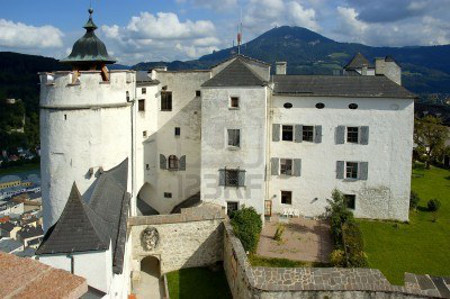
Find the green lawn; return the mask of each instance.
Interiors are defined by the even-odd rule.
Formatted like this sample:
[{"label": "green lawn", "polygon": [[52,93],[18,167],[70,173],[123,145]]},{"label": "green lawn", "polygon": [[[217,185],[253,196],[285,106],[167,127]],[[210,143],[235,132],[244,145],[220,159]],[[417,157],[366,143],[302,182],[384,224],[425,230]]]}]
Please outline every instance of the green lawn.
[{"label": "green lawn", "polygon": [[168,273],[167,277],[170,297],[171,299],[184,298],[188,299],[193,298],[199,299],[206,298],[232,298],[227,282],[223,268],[217,271],[213,271],[207,268],[192,268],[188,269],[181,269],[181,270]]},{"label": "green lawn", "polygon": [[252,254],[248,256],[250,264],[253,266],[268,267],[283,267],[287,268],[306,267],[327,267],[331,265],[318,262],[311,262],[297,261],[281,258],[270,258],[256,255]]},{"label": "green lawn", "polygon": [[40,164],[38,163],[33,163],[29,164],[25,164],[21,166],[16,166],[8,168],[0,168],[0,176],[19,173],[24,172],[35,170],[37,170],[40,168]]},{"label": "green lawn", "polygon": [[[430,170],[414,169],[412,181],[412,189],[418,193],[421,199],[418,210],[410,212],[410,224],[388,222],[359,220],[363,234],[364,241],[370,267],[380,269],[391,283],[400,285],[404,283],[404,272],[410,272],[418,274],[428,274],[444,276],[450,276],[450,171],[434,167]],[[436,222],[432,221],[433,217],[432,213],[427,211],[426,204],[430,198],[436,198],[440,200],[442,205],[438,213],[438,218]]]}]

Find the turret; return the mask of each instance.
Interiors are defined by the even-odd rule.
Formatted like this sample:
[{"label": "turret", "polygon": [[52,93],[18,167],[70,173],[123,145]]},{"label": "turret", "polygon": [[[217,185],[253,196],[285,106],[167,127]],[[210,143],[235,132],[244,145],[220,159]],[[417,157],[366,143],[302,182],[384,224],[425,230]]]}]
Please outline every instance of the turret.
[{"label": "turret", "polygon": [[[105,44],[93,33],[97,27],[92,20],[93,9],[89,9],[90,17],[85,26],[86,34],[75,43],[71,54],[60,62],[72,65],[73,71],[63,71],[40,74],[41,90],[40,101],[41,167],[44,220],[44,230],[48,229],[58,220],[70,194],[71,187],[75,181],[83,198],[89,198],[96,181],[102,173],[116,166],[127,158],[132,158],[133,103],[136,87],[135,72],[126,70],[108,71],[105,65],[114,63],[114,59],[109,56]],[[127,184],[131,192],[131,182]]]}]

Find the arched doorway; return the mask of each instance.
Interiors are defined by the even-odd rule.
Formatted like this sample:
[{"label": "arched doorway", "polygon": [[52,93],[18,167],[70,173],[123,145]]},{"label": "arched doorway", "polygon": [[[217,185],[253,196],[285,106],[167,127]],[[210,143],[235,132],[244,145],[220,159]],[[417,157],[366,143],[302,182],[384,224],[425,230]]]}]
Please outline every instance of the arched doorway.
[{"label": "arched doorway", "polygon": [[159,279],[160,277],[160,263],[159,259],[153,256],[148,256],[141,260],[141,272],[144,272]]},{"label": "arched doorway", "polygon": [[140,273],[140,279],[136,286],[134,291],[138,299],[151,298],[161,298],[161,282],[160,278],[161,274],[160,269],[160,260],[153,256],[147,256],[141,260],[140,265],[141,270]]}]

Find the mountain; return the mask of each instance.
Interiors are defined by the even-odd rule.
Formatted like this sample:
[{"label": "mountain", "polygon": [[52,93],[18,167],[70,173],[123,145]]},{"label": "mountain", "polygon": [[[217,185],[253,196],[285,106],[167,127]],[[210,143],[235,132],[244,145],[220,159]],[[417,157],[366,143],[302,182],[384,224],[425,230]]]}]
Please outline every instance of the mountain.
[{"label": "mountain", "polygon": [[[450,93],[450,45],[438,46],[394,47],[372,47],[356,43],[345,43],[337,42],[307,29],[300,27],[284,26],[272,29],[243,45],[241,49],[242,54],[271,63],[278,61],[288,61],[288,74],[332,74],[334,70],[339,70],[359,51],[372,61],[376,57],[392,55],[403,68],[403,80],[405,87],[419,94],[434,93]],[[236,48],[227,48],[191,61],[158,62],[140,63],[132,67],[139,70],[147,70],[158,65],[167,65],[169,69],[177,70],[182,69],[207,68],[229,57],[236,52]]]}]

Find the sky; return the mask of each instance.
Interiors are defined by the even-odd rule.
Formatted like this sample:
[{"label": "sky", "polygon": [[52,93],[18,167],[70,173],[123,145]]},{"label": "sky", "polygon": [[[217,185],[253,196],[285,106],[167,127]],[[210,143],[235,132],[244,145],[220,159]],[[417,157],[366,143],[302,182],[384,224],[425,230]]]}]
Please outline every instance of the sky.
[{"label": "sky", "polygon": [[288,25],[305,27],[334,40],[342,42],[356,42],[374,46],[405,46],[450,44],[450,0],[124,0],[13,0],[0,0],[0,50],[62,58],[70,53],[73,43],[84,34],[83,26],[88,18],[87,10],[91,4],[94,10],[93,20],[99,28],[96,33],[105,43],[110,54],[118,59],[119,63],[130,65],[140,62],[157,61],[192,60],[216,50],[232,46],[242,16],[244,42],[248,41],[276,26]]}]

